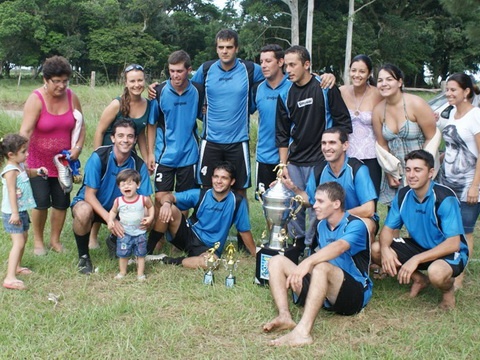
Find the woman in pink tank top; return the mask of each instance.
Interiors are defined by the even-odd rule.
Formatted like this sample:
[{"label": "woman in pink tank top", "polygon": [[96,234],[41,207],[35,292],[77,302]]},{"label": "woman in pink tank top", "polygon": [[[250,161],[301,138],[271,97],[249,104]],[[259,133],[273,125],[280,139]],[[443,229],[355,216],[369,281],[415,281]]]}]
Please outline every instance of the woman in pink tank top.
[{"label": "woman in pink tank top", "polygon": [[54,56],[45,60],[43,67],[43,87],[34,90],[27,100],[24,109],[23,119],[19,133],[29,139],[29,156],[27,160],[28,167],[36,169],[38,163],[48,168],[48,180],[38,177],[31,182],[33,193],[37,206],[32,212],[32,222],[34,233],[34,254],[39,255],[46,255],[46,250],[44,244],[44,231],[49,208],[53,207],[50,214],[50,247],[57,252],[61,252],[63,248],[60,242],[60,236],[70,202],[70,195],[64,193],[58,181],[58,172],[52,158],[64,150],[70,151],[72,160],[78,159],[84,144],[85,136],[85,125],[82,126],[79,137],[75,145],[71,144],[72,131],[75,126],[74,110],[82,111],[78,97],[68,88],[69,79],[72,73],[71,67],[67,60],[60,56]]}]

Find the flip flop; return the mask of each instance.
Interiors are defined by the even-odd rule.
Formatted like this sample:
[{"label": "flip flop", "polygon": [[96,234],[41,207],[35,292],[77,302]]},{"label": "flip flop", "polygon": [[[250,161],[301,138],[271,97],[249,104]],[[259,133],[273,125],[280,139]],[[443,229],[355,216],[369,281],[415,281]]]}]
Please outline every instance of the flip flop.
[{"label": "flip flop", "polygon": [[3,283],[3,287],[6,289],[15,290],[26,290],[27,288],[21,280],[17,280],[10,283],[6,283],[6,282]]},{"label": "flip flop", "polygon": [[19,268],[16,272],[17,275],[29,275],[33,274],[33,271],[26,267],[23,267]]}]

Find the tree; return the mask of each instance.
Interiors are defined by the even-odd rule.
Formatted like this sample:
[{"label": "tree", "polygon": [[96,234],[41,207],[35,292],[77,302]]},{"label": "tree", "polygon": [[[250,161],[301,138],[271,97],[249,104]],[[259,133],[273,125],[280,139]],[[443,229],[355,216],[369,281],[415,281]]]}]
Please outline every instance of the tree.
[{"label": "tree", "polygon": [[298,0],[280,0],[284,3],[288,5],[290,11],[291,21],[291,39],[290,44],[293,45],[298,45],[299,43],[300,36],[299,23],[299,19]]},{"label": "tree", "polygon": [[366,6],[370,5],[372,3],[377,0],[372,0],[362,6],[355,11],[355,0],[349,0],[348,20],[347,25],[346,47],[345,54],[345,60],[343,80],[344,80],[344,84],[349,84],[350,79],[349,74],[349,69],[350,63],[352,56],[352,47],[353,27],[355,14],[359,11]]},{"label": "tree", "polygon": [[5,76],[9,76],[10,67],[12,63],[14,64],[30,66],[36,66],[40,57],[41,51],[40,46],[46,35],[46,28],[42,20],[40,13],[40,8],[34,0],[17,0],[13,1],[7,1],[0,3],[0,63],[2,68],[5,72]]}]

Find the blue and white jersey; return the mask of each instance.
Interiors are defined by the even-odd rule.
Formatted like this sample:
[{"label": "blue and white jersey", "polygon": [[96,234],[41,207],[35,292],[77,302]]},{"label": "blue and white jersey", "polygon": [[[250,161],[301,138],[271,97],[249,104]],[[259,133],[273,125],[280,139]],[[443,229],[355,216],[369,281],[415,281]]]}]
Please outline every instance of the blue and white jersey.
[{"label": "blue and white jersey", "polygon": [[[203,64],[197,71],[191,80],[205,86],[205,94],[207,106],[204,118],[204,122],[202,138],[214,143],[225,144],[230,144],[237,143],[249,140],[249,119],[250,89],[248,69],[244,62],[236,58],[235,63],[232,69],[225,71],[221,66],[220,60],[218,60],[211,65],[207,72],[206,80],[204,77]],[[257,82],[264,79],[259,65],[254,63],[253,82]]]},{"label": "blue and white jersey", "polygon": [[258,84],[253,101],[252,112],[258,110],[259,119],[258,124],[257,149],[256,154],[256,160],[261,163],[268,164],[278,164],[280,161],[279,153],[275,143],[275,130],[276,122],[277,100],[280,95],[284,99],[288,91],[292,84],[288,79],[288,75],[285,75],[280,84],[275,88],[273,88],[269,85],[267,79]]},{"label": "blue and white jersey", "polygon": [[220,242],[220,246],[216,252],[219,256],[222,254],[229,231],[233,223],[239,233],[251,230],[246,200],[242,199],[235,215],[236,201],[235,193],[231,192],[221,201],[217,201],[214,196],[212,189],[206,191],[202,199],[200,199],[202,189],[192,189],[175,194],[176,202],[176,206],[182,211],[194,208],[200,200],[201,201],[196,212],[195,221],[192,217],[188,219],[189,225],[198,238],[207,246],[211,248],[216,242]]},{"label": "blue and white jersey", "polygon": [[196,130],[196,119],[201,117],[201,112],[203,101],[203,91],[200,85],[196,86],[189,81],[188,85],[182,94],[178,94],[171,84],[169,79],[156,87],[157,95],[154,105],[147,122],[151,125],[157,125],[155,149],[155,156],[156,162],[164,166],[176,168],[192,165],[197,163],[199,154]]},{"label": "blue and white jersey", "polygon": [[311,205],[315,204],[315,194],[317,186],[326,182],[333,181],[340,184],[345,191],[345,209],[348,210],[362,205],[370,201],[377,199],[377,195],[367,167],[362,162],[355,158],[348,158],[346,155],[342,169],[337,178],[331,169],[330,165],[326,160],[323,169],[319,174],[311,173],[307,182],[306,191]]},{"label": "blue and white jersey", "polygon": [[467,265],[468,255],[468,247],[465,239],[459,201],[454,192],[449,188],[431,181],[429,189],[423,200],[419,200],[414,190],[407,186],[399,190],[393,201],[384,224],[392,229],[399,229],[404,225],[412,238],[418,245],[427,250],[429,250],[439,245],[448,238],[459,235],[461,240],[459,252],[454,253],[452,257],[444,258],[449,264],[458,265],[461,259],[464,265]]},{"label": "blue and white jersey", "polygon": [[[105,210],[110,211],[116,198],[122,196],[121,192],[116,183],[116,178],[119,172],[125,169],[136,169],[140,168],[141,182],[140,186],[137,192],[141,195],[149,196],[153,193],[149,174],[146,166],[140,158],[132,153],[130,157],[120,166],[117,163],[113,150],[109,152],[105,160],[107,162],[102,165],[102,160],[98,152],[106,148],[113,148],[113,146],[102,146],[97,149],[90,157],[87,161],[84,170],[84,176],[83,183],[77,194],[70,205],[74,206],[78,201],[85,200],[85,190],[87,186],[97,190],[96,195],[97,199]],[[141,162],[140,166],[137,162]]]},{"label": "blue and white jersey", "polygon": [[364,287],[364,297],[363,306],[366,306],[372,296],[373,284],[369,277],[370,257],[370,242],[367,229],[363,221],[359,218],[346,212],[340,222],[335,229],[331,230],[328,225],[327,220],[321,220],[317,226],[319,247],[322,248],[335,241],[343,240],[349,243],[350,248],[336,258],[328,261],[331,264],[340,268],[351,276]]}]

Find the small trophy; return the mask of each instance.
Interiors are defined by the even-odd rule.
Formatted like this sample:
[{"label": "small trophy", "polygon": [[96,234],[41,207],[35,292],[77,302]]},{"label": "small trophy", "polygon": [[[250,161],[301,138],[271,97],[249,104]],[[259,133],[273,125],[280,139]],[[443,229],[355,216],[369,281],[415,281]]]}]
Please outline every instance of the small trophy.
[{"label": "small trophy", "polygon": [[203,283],[206,285],[213,285],[214,283],[214,275],[213,271],[217,268],[219,261],[219,259],[215,257],[215,252],[220,246],[220,242],[216,242],[213,247],[208,250],[206,255],[205,256],[205,264],[207,268],[207,272],[204,275]]},{"label": "small trophy", "polygon": [[236,278],[233,273],[237,269],[237,265],[239,260],[236,259],[235,252],[236,252],[235,247],[232,242],[226,247],[225,251],[226,253],[225,258],[223,258],[224,267],[229,273],[225,279],[225,286],[228,288],[233,288],[236,283]]}]

